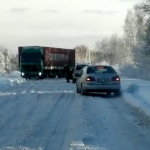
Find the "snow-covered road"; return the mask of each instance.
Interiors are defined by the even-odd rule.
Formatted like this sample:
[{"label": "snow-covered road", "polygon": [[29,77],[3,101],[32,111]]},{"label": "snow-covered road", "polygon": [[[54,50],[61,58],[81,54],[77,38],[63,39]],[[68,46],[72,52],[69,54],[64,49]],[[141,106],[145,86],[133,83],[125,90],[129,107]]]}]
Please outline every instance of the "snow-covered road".
[{"label": "snow-covered road", "polygon": [[52,80],[28,81],[22,84],[10,88],[0,93],[0,147],[17,147],[21,146],[38,149],[40,146],[46,150],[95,150],[150,150],[150,127],[149,123],[144,121],[131,107],[126,104],[122,97],[120,98],[108,97],[95,95],[87,96],[82,96],[75,92],[75,85],[71,83],[65,83],[65,81],[61,79],[54,79]]}]

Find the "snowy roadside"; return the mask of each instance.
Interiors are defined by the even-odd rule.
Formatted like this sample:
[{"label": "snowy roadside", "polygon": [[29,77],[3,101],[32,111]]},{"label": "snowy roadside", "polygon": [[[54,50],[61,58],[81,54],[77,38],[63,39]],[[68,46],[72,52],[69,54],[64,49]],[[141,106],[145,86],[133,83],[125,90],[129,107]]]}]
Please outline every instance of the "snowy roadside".
[{"label": "snowy roadside", "polygon": [[[150,81],[141,80],[139,79],[134,79],[122,77],[121,80],[123,96],[126,102],[132,106],[136,108],[138,108],[139,112],[149,117],[150,117]],[[2,91],[8,88],[13,86],[18,85],[25,82],[25,79],[21,78],[20,76],[20,72],[16,71],[15,71],[8,74],[0,74],[0,91]]]},{"label": "snowy roadside", "polygon": [[121,80],[123,96],[126,102],[132,106],[133,107],[138,109],[139,113],[141,113],[145,115],[146,117],[150,118],[150,81],[148,81],[137,79],[122,78]]},{"label": "snowy roadside", "polygon": [[24,79],[20,77],[20,73],[17,71],[13,71],[15,72],[11,72],[10,74],[1,74],[0,77],[0,91],[2,91],[12,86],[14,86],[22,83],[25,82],[25,79]]}]

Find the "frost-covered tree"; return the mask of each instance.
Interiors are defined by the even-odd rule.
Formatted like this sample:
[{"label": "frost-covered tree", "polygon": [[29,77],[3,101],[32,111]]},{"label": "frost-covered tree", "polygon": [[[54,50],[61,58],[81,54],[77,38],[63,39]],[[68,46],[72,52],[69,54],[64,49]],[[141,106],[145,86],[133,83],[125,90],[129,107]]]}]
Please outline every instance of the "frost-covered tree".
[{"label": "frost-covered tree", "polygon": [[144,24],[144,27],[140,29],[143,31],[144,29],[145,34],[143,34],[144,36],[145,37],[141,40],[143,41],[142,45],[144,45],[143,51],[144,49],[143,54],[144,52],[146,56],[150,55],[150,0],[145,0],[141,3],[138,3],[135,7],[138,12],[140,12],[140,14]]},{"label": "frost-covered tree", "polygon": [[6,72],[10,72],[11,70],[10,56],[9,52],[6,48],[3,53],[4,57],[4,61],[5,67]]},{"label": "frost-covered tree", "polygon": [[128,59],[128,64],[130,61],[130,63],[134,61],[135,53],[138,53],[134,50],[137,50],[137,47],[141,46],[142,43],[144,39],[145,35],[145,26],[143,16],[141,11],[136,7],[133,8],[135,9],[129,10],[128,11],[125,19],[124,28],[124,38],[123,36],[125,43],[126,56]]},{"label": "frost-covered tree", "polygon": [[108,62],[108,63],[113,65],[122,61],[120,60],[122,59],[120,53],[122,50],[121,43],[123,44],[120,38],[115,34],[112,35],[112,36],[108,38],[108,36],[106,39],[106,37],[100,41],[96,42],[95,47],[96,52],[94,53],[96,53],[96,57],[97,61],[101,62],[104,61]]},{"label": "frost-covered tree", "polygon": [[149,78],[150,80],[149,74],[150,70],[150,66],[148,65],[146,65],[150,63],[150,29],[150,1],[147,1],[147,0],[140,3],[139,3],[134,7],[134,11],[136,15],[136,41],[135,46],[133,51],[134,57],[134,61],[136,65],[140,71],[140,74],[142,78]]},{"label": "frost-covered tree", "polygon": [[11,63],[10,68],[11,66],[11,71],[18,70],[19,69],[18,66],[18,55],[11,54],[10,57],[10,61]]},{"label": "frost-covered tree", "polygon": [[[149,64],[150,53],[150,17],[150,3],[146,3],[149,7],[142,4],[142,7],[138,7],[141,6],[141,3],[137,5],[132,9],[127,11],[127,14],[125,18],[123,29],[124,33],[122,37],[119,37],[115,34],[109,37],[103,39],[97,42],[96,43],[95,53],[95,57],[94,61],[100,62],[104,61],[108,62],[113,65],[115,64],[119,64],[121,68],[127,66],[127,68],[134,68],[131,70],[134,70],[136,66],[137,67],[138,67],[135,71],[136,72],[130,74],[130,76],[135,77],[137,77],[138,70],[141,70],[142,65],[144,64]],[[142,10],[146,7],[146,11]],[[146,68],[148,70],[149,70],[147,66]],[[144,71],[143,69],[143,73],[144,75]],[[146,13],[146,18],[145,16]]]},{"label": "frost-covered tree", "polygon": [[11,70],[10,54],[9,52],[6,48],[2,47],[0,47],[0,72],[10,72]]},{"label": "frost-covered tree", "polygon": [[76,62],[80,62],[86,59],[88,51],[88,47],[84,45],[79,45],[75,47],[76,53]]},{"label": "frost-covered tree", "polygon": [[1,50],[0,53],[0,73],[4,73],[5,71],[5,65],[4,60],[4,56]]}]

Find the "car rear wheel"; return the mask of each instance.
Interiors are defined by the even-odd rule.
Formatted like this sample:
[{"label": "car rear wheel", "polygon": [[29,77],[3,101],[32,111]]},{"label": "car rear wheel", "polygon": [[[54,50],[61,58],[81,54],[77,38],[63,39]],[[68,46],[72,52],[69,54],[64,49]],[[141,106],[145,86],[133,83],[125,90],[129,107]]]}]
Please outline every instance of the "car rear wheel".
[{"label": "car rear wheel", "polygon": [[79,93],[80,93],[79,89],[76,85],[76,92]]},{"label": "car rear wheel", "polygon": [[107,95],[111,95],[111,92],[107,92]]},{"label": "car rear wheel", "polygon": [[81,91],[80,91],[82,95],[86,95],[87,94],[83,89],[81,84]]},{"label": "car rear wheel", "polygon": [[73,78],[72,83],[75,83],[77,81],[74,79]]},{"label": "car rear wheel", "polygon": [[120,97],[121,96],[121,92],[122,91],[118,90],[114,92],[115,96]]}]

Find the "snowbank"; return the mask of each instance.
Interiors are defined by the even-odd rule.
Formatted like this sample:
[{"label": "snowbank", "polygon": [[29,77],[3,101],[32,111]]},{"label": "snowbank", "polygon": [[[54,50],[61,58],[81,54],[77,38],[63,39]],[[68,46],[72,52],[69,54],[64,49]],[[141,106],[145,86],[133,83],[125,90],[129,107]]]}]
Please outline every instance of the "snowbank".
[{"label": "snowbank", "polygon": [[20,72],[16,71],[13,71],[15,72],[11,72],[10,74],[1,74],[0,77],[0,91],[2,91],[11,86],[14,86],[22,83],[25,82],[25,78],[24,80],[21,76],[20,78]]},{"label": "snowbank", "polygon": [[140,113],[141,113],[150,118],[150,81],[146,81],[137,79],[134,79],[122,78],[122,89],[124,98],[127,102],[128,103],[132,106],[138,109]]},{"label": "snowbank", "polygon": [[9,74],[7,75],[10,76],[20,76],[22,74],[18,71],[14,71]]}]

